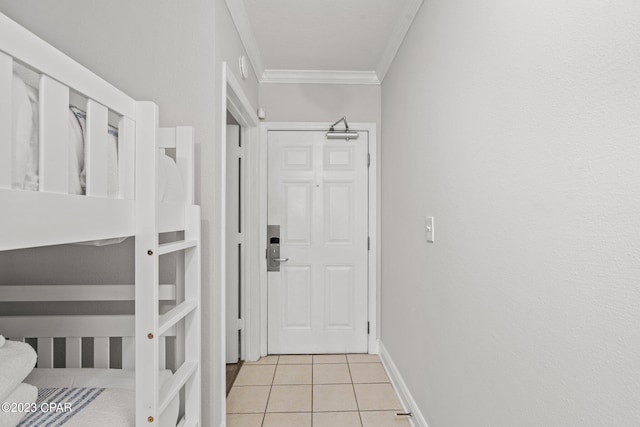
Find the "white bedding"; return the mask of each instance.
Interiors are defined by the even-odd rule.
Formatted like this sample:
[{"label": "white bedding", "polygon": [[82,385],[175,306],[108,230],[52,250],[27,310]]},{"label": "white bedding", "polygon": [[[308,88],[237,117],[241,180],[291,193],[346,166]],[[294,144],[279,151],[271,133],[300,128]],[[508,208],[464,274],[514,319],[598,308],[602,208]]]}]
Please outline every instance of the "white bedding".
[{"label": "white bedding", "polygon": [[[104,389],[81,411],[64,423],[65,427],[84,426],[90,425],[95,427],[104,426],[135,426],[134,418],[135,414],[135,374],[134,370],[108,369],[92,369],[56,368],[52,369],[35,368],[24,382],[37,386],[40,390],[53,388],[60,389],[77,389],[86,388],[87,390]],[[160,423],[161,427],[175,427],[178,420],[179,398],[175,397],[161,416]],[[160,373],[160,382],[161,386],[172,376],[171,371],[163,369]],[[87,424],[88,419],[91,423]]]},{"label": "white bedding", "polygon": [[5,341],[5,344],[0,349],[0,400],[6,398],[27,376],[35,366],[37,357],[36,353],[31,346],[25,343],[16,341]]},{"label": "white bedding", "polygon": [[[33,84],[25,84],[25,80],[30,81],[28,71],[16,64],[12,81],[13,135],[13,161],[12,188],[37,191],[38,185],[39,152],[38,133],[38,93]],[[68,116],[69,126],[69,194],[85,194],[84,144],[85,114],[77,108],[70,108]],[[175,161],[166,155],[162,155],[159,162],[158,199],[162,202],[182,203],[186,200],[180,174]],[[117,129],[108,129],[108,153],[106,161],[108,168],[108,197],[118,197]]]},{"label": "white bedding", "polygon": [[0,411],[0,427],[13,427],[17,425],[24,416],[28,414],[27,410],[24,409],[26,405],[35,403],[39,391],[32,385],[24,383],[20,383],[9,396],[1,400],[2,404],[10,406]]}]

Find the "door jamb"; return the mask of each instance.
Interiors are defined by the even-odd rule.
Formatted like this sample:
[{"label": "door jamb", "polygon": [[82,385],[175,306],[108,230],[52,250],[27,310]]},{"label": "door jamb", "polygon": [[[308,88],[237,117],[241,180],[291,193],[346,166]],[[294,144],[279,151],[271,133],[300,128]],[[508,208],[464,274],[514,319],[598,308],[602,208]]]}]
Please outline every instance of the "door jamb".
[{"label": "door jamb", "polygon": [[[221,84],[220,133],[220,157],[219,165],[220,189],[219,199],[220,207],[220,241],[213,244],[213,250],[218,250],[220,266],[218,273],[218,283],[220,283],[220,299],[217,303],[220,314],[220,352],[218,358],[220,364],[212,369],[219,369],[221,381],[220,390],[222,401],[223,421],[226,415],[226,385],[224,380],[226,373],[226,284],[226,181],[226,120],[227,110],[231,113],[241,126],[241,137],[243,142],[245,171],[256,167],[257,153],[259,145],[259,121],[255,111],[244,91],[240,82],[235,76],[226,62],[222,62],[221,78]],[[257,208],[248,191],[244,191],[245,215],[245,253],[249,252],[252,247],[251,236],[256,234],[255,226],[251,222],[250,213]],[[250,324],[252,320],[253,311],[243,303],[240,314],[244,322],[244,326],[241,331],[242,353],[247,354],[254,351],[251,347],[251,338],[247,336],[251,333]],[[251,289],[255,287],[255,275],[250,274],[257,269],[251,264],[252,258],[247,255],[242,272],[244,277],[241,287],[243,295],[243,301],[249,301]],[[244,185],[248,189],[251,185],[247,181]],[[251,178],[247,172],[245,181]]]},{"label": "door jamb", "polygon": [[[257,173],[258,179],[254,181],[257,185],[247,190],[253,193],[248,198],[259,201],[256,211],[259,216],[258,245],[259,250],[251,252],[258,255],[259,263],[252,263],[251,266],[259,264],[259,282],[251,282],[259,284],[259,288],[250,293],[248,304],[254,308],[259,308],[260,317],[259,324],[251,323],[259,330],[253,330],[248,340],[255,340],[251,346],[252,351],[259,349],[259,354],[246,352],[247,360],[256,360],[261,356],[267,356],[267,276],[265,251],[266,251],[267,203],[267,136],[269,131],[318,130],[328,130],[332,123],[326,122],[262,122],[260,129],[259,157],[258,168],[249,171],[250,175]],[[370,332],[368,338],[368,353],[373,354],[379,354],[380,320],[380,285],[378,240],[380,227],[379,209],[380,193],[378,166],[378,154],[380,150],[375,123],[350,123],[350,129],[363,132],[368,131],[369,143],[370,166],[368,170],[369,192],[368,197],[370,250],[368,254],[368,320],[370,324]]]}]

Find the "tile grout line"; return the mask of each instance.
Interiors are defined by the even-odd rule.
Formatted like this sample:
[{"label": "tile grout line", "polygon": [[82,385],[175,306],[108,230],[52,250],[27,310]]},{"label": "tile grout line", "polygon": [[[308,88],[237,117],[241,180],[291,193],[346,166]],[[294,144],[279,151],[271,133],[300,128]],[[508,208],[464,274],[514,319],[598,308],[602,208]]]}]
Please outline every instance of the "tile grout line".
[{"label": "tile grout line", "polygon": [[273,387],[273,384],[279,361],[279,355],[278,357],[278,361],[277,361],[275,366],[273,375],[267,400],[264,411],[262,420],[261,427],[263,427],[266,419],[267,410],[269,403],[270,398]]},{"label": "tile grout line", "polygon": [[356,400],[356,405],[358,412],[358,417],[360,421],[360,426],[362,427],[363,425],[361,414],[358,401],[357,395],[355,390],[355,386],[353,381],[353,377],[351,373],[351,367],[347,356],[347,366],[349,371],[349,375],[351,380],[352,389],[354,394],[355,402]]}]

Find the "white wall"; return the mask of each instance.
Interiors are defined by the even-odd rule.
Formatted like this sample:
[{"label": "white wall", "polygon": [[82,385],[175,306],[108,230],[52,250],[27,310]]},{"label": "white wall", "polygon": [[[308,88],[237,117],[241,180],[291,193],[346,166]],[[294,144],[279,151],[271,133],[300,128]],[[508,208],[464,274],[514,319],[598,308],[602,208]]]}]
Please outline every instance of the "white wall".
[{"label": "white wall", "polygon": [[[430,0],[424,4],[382,86],[383,124],[383,340],[430,426],[640,426],[640,243],[640,166],[640,31],[640,2],[629,0],[456,1]],[[436,244],[425,244],[423,229],[425,215],[435,215]]]},{"label": "white wall", "polygon": [[[244,52],[223,0],[178,2],[169,0],[108,1],[92,0],[57,0],[53,2],[0,0],[0,11],[26,27],[136,99],[154,101],[159,105],[161,126],[191,125],[195,127],[196,149],[196,200],[202,207],[203,229],[203,271],[204,373],[204,425],[219,426],[221,422],[222,385],[224,381],[217,328],[220,324],[219,304],[221,284],[218,274],[220,251],[216,243],[219,239],[220,202],[220,181],[219,170],[220,150],[219,131],[221,124],[220,75],[221,61],[226,60],[238,76],[237,57]],[[35,251],[0,255],[0,282],[55,282],[80,280],[130,282],[133,274],[132,241],[122,245],[101,249],[73,247],[43,248]],[[243,85],[251,102],[256,103],[258,95],[257,81],[252,72]],[[82,277],[65,275],[66,267],[74,262],[83,266],[77,269]],[[100,277],[91,274],[91,263],[99,265]],[[51,269],[32,269],[34,262]],[[104,265],[113,265],[113,269],[104,269]]]}]

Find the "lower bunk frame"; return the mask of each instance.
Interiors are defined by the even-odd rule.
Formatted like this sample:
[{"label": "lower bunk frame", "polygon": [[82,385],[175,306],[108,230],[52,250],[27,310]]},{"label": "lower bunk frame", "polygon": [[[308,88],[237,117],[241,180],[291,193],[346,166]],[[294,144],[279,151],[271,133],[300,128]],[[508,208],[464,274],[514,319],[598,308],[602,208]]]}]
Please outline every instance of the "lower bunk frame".
[{"label": "lower bunk frame", "polygon": [[[197,427],[201,422],[201,253],[200,207],[193,204],[193,187],[192,183],[184,211],[184,227],[177,230],[183,232],[182,239],[160,244],[159,234],[164,231],[161,226],[162,211],[158,207],[156,184],[158,161],[137,162],[136,172],[135,227],[135,285],[33,285],[0,286],[0,302],[100,301],[135,301],[135,315],[0,316],[0,332],[8,337],[22,340],[37,339],[38,367],[83,367],[82,342],[84,338],[93,338],[93,366],[97,368],[110,368],[113,364],[111,358],[111,338],[122,338],[121,367],[125,369],[135,368],[135,423],[136,427],[160,425],[160,416],[176,396],[184,389],[183,413],[178,426]],[[140,101],[136,104],[137,126],[137,141],[156,141],[155,144],[136,144],[136,158],[141,159],[157,158],[160,149],[174,148],[178,145],[190,147],[187,154],[190,177],[193,172],[193,133],[191,128],[160,129],[158,125],[158,110],[156,104]],[[160,257],[175,252],[182,253],[176,259],[176,284],[159,284]],[[175,373],[160,387],[160,370],[166,367],[166,340],[168,336],[175,337]],[[65,338],[65,366],[54,366],[55,338]],[[161,302],[173,302],[173,307],[161,314],[159,308]]]}]

